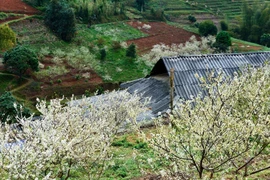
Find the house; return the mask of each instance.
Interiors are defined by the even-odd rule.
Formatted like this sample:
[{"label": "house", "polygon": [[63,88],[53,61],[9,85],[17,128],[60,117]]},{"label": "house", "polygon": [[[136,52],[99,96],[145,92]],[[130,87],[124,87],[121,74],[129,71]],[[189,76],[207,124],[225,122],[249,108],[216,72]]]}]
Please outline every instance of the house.
[{"label": "house", "polygon": [[174,101],[181,99],[187,100],[192,96],[196,96],[201,90],[199,81],[195,76],[196,72],[200,76],[206,77],[209,72],[212,71],[216,72],[222,70],[226,75],[231,76],[236,72],[238,72],[242,69],[248,66],[255,67],[261,67],[266,61],[270,60],[270,52],[250,52],[248,53],[240,53],[199,55],[178,56],[172,57],[163,57],[156,63],[148,77],[143,78],[121,84],[120,87],[127,90],[130,94],[137,93],[141,94],[143,99],[151,97],[151,100],[148,106],[151,110],[153,115],[156,115],[161,112],[166,112],[170,107],[170,103],[171,99],[170,94],[170,70],[174,68],[174,78],[173,82],[174,86]]}]

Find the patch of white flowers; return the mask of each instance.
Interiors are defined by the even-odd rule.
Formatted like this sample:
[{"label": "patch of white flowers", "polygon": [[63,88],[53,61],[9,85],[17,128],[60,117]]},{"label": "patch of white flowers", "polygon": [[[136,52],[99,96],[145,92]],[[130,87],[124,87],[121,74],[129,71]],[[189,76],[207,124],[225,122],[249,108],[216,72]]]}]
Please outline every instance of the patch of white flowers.
[{"label": "patch of white flowers", "polygon": [[44,101],[38,101],[37,108],[41,114],[40,119],[33,121],[31,117],[18,119],[20,127],[17,127],[6,124],[2,125],[0,131],[0,177],[8,179],[66,179],[70,177],[70,172],[76,168],[84,168],[89,173],[88,178],[93,179],[104,167],[107,162],[110,158],[109,150],[113,137],[123,125],[127,121],[134,121],[139,113],[143,111],[143,106],[136,95],[131,96],[128,92],[124,91],[118,92],[116,91],[109,94],[98,96],[93,100],[84,97],[79,100],[72,99],[66,106],[62,104],[62,99],[57,99],[51,100],[49,105]]},{"label": "patch of white flowers", "polygon": [[193,36],[192,36],[189,41],[188,41],[184,44],[174,44],[170,46],[169,45],[161,44],[154,45],[150,52],[144,55],[143,56],[144,59],[153,63],[153,64],[160,59],[160,57],[172,56],[183,55],[187,55],[206,54],[210,54],[214,52],[214,50],[211,46],[215,41],[215,37],[213,36],[203,37],[202,36],[200,41],[195,38],[197,37]]},{"label": "patch of white flowers", "polygon": [[247,176],[264,170],[269,169],[269,164],[270,136],[269,127],[270,129],[270,79],[269,70],[270,66],[266,65],[265,67],[257,69],[249,69],[241,75],[236,75],[232,78],[228,78],[221,71],[217,75],[213,73],[206,78],[202,78],[198,77],[207,96],[203,97],[200,95],[189,100],[178,103],[170,118],[170,126],[164,127],[162,123],[162,119],[157,120],[158,132],[151,135],[151,139],[145,138],[155,151],[161,161],[165,159],[172,165],[161,173],[165,177],[165,173],[172,174],[183,173],[196,179],[211,179],[217,173],[221,176],[227,177],[226,173],[234,174],[241,177]]},{"label": "patch of white flowers", "polygon": [[151,29],[151,26],[148,24],[144,24],[142,27],[142,28],[147,30]]},{"label": "patch of white flowers", "polygon": [[106,81],[112,81],[112,77],[108,74],[107,74],[103,76],[103,79]]},{"label": "patch of white flowers", "polygon": [[83,73],[82,76],[82,77],[86,79],[90,79],[91,75],[89,72],[85,72],[87,73]]},{"label": "patch of white flowers", "polygon": [[116,72],[122,72],[123,71],[120,67],[116,67]]},{"label": "patch of white flowers", "polygon": [[35,73],[39,79],[40,78],[46,77],[50,77],[52,78],[57,76],[60,75],[67,73],[68,73],[68,70],[63,66],[51,66],[53,67],[49,67],[45,69],[43,69],[40,71]]},{"label": "patch of white flowers", "polygon": [[49,47],[42,47],[39,53],[40,55],[45,56],[50,54]]}]

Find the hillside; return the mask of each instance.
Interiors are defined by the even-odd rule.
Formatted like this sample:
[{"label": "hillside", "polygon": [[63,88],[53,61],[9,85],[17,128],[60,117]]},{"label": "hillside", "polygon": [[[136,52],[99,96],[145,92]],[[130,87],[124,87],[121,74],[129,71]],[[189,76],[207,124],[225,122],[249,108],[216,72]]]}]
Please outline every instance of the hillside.
[{"label": "hillside", "polygon": [[[29,171],[23,174],[31,172],[40,178],[44,175],[48,179],[62,179],[81,180],[92,179],[91,173],[98,172],[98,179],[143,180],[163,180],[164,169],[173,170],[168,178],[181,179],[200,179],[195,174],[195,166],[191,151],[194,151],[194,157],[203,154],[199,146],[205,141],[213,152],[210,156],[214,163],[221,157],[228,157],[231,151],[238,153],[238,149],[232,147],[246,143],[242,152],[234,157],[242,156],[236,162],[229,158],[232,163],[221,161],[222,169],[217,168],[216,172],[201,163],[208,163],[208,158],[198,160],[204,172],[203,179],[223,179],[246,178],[251,180],[270,179],[269,154],[269,141],[267,149],[261,138],[262,128],[268,136],[267,122],[263,124],[259,121],[267,119],[267,105],[269,74],[259,81],[252,71],[250,78],[241,80],[240,76],[228,84],[224,84],[224,78],[214,82],[208,93],[215,89],[225,95],[214,92],[209,101],[189,101],[181,113],[182,121],[174,125],[179,116],[172,120],[170,116],[164,115],[164,121],[157,123],[155,127],[150,126],[148,121],[141,130],[139,126],[135,133],[122,132],[123,128],[111,136],[118,124],[114,121],[126,119],[131,120],[140,116],[137,106],[142,107],[142,97],[137,105],[133,99],[126,99],[130,94],[121,97],[104,95],[85,99],[85,102],[71,109],[67,108],[71,97],[78,99],[104,93],[107,90],[118,90],[120,83],[146,77],[150,74],[154,64],[160,57],[187,54],[198,54],[202,61],[189,57],[187,61],[193,59],[197,64],[182,63],[180,67],[190,67],[180,72],[175,70],[175,74],[182,74],[181,79],[174,78],[178,81],[186,81],[190,83],[193,79],[183,73],[194,74],[193,67],[202,72],[201,66],[205,65],[207,53],[215,53],[212,42],[216,41],[214,36],[208,39],[199,36],[197,26],[187,20],[188,15],[195,16],[198,23],[210,18],[218,27],[221,20],[231,23],[239,23],[241,16],[241,1],[233,0],[228,1],[222,0],[148,0],[145,12],[140,12],[135,5],[135,0],[119,1],[125,4],[123,15],[118,1],[105,0],[68,0],[73,3],[73,10],[87,12],[87,17],[77,16],[75,37],[69,42],[63,41],[44,24],[44,13],[45,5],[30,6],[31,2],[44,2],[48,0],[0,0],[0,25],[6,24],[15,32],[17,45],[22,45],[37,54],[39,65],[39,72],[32,72],[29,68],[22,79],[6,70],[2,62],[6,50],[0,51],[0,96],[7,91],[11,92],[18,102],[29,108],[36,117],[29,119],[29,136],[12,137],[17,131],[17,127],[12,125],[11,132],[3,138],[0,144],[0,179],[7,179],[10,174],[18,172],[8,166],[2,168],[6,162],[1,154],[2,149],[16,147],[16,141],[23,139],[18,150],[27,150],[23,154],[11,156],[11,164],[24,171],[25,164],[29,164]],[[264,46],[232,38],[231,52],[241,52],[270,50]],[[43,122],[36,108],[37,98],[44,102]],[[166,143],[164,148],[155,152],[149,141]],[[96,7],[99,13],[104,10],[105,14],[98,19],[88,14]],[[164,101],[158,90],[163,88],[151,82],[148,86]],[[183,152],[188,154],[187,163],[175,165],[177,158],[182,159]],[[101,163],[95,158],[104,157],[97,154],[110,150]],[[98,148],[91,153],[79,158],[82,154],[87,153],[89,146]],[[126,55],[135,43],[135,56]],[[227,57],[222,54],[222,61],[209,64],[218,64],[227,61]],[[22,147],[25,142],[33,146],[30,150]],[[264,1],[248,0],[251,5],[257,2],[270,2],[270,0]],[[35,140],[30,137],[35,134],[42,135]],[[140,83],[143,92],[147,88],[146,84]],[[234,86],[240,82],[248,82],[247,85]],[[100,143],[105,143],[109,148],[100,148]],[[109,132],[97,138],[98,133],[105,131]],[[250,157],[247,153],[248,146],[252,147]],[[187,140],[188,146],[177,146]],[[196,148],[188,148],[193,140]],[[24,120],[19,128],[25,130]],[[40,123],[46,123],[36,127],[31,124]],[[153,18],[162,15],[162,21]],[[221,142],[220,146],[214,147],[215,142]],[[202,105],[197,109],[192,107],[196,104]],[[157,127],[169,123],[173,126]],[[209,143],[210,136],[214,138],[213,143]],[[238,138],[247,133],[246,139]],[[163,131],[166,135],[154,135]],[[99,5],[91,9],[94,2]],[[197,140],[198,134],[202,134],[202,138]],[[172,149],[164,153],[167,146]],[[56,126],[58,122],[66,127]],[[203,134],[211,133],[205,139]],[[172,58],[175,67],[176,58]],[[187,129],[190,125],[196,129]],[[158,153],[164,154],[158,159]],[[159,79],[164,79],[163,72]],[[174,153],[170,158],[167,153]],[[50,113],[46,118],[45,111]],[[232,136],[235,140],[229,137],[232,130]],[[109,3],[101,7],[105,1]],[[175,144],[167,144],[175,140]],[[17,163],[18,158],[22,166]],[[156,137],[165,137],[160,140]],[[177,137],[185,139],[180,141]],[[163,9],[165,17],[163,20]],[[180,131],[178,125],[182,126]],[[190,136],[194,132],[195,136]],[[109,139],[108,143],[104,140]]]},{"label": "hillside", "polygon": [[[119,83],[144,77],[149,73],[153,64],[145,60],[141,55],[149,52],[154,45],[162,43],[169,46],[173,44],[185,43],[194,34],[199,41],[200,37],[195,33],[198,30],[192,26],[187,20],[187,14],[193,14],[197,16],[198,21],[209,19],[216,21],[217,25],[222,17],[214,15],[210,10],[198,5],[193,5],[189,2],[172,0],[170,1],[160,0],[162,1],[153,0],[149,2],[148,7],[156,8],[161,7],[165,8],[165,16],[178,23],[162,22],[148,22],[147,19],[141,19],[145,14],[141,12],[140,20],[123,21],[91,25],[78,22],[76,26],[77,30],[76,36],[71,43],[64,42],[59,39],[47,29],[42,20],[42,15],[35,19],[33,15],[37,15],[39,11],[19,0],[5,0],[5,5],[0,6],[0,10],[1,14],[0,23],[7,23],[14,31],[17,35],[18,44],[24,45],[36,52],[39,56],[40,68],[40,72],[28,74],[30,83],[17,91],[12,92],[18,99],[23,100],[28,104],[30,103],[34,104],[37,97],[44,97],[53,98],[57,97],[83,94],[90,95],[97,90],[101,92],[107,89],[113,89],[118,88]],[[260,46],[243,42],[237,40],[233,40],[233,49],[237,52],[246,51],[263,50],[264,48]],[[136,59],[126,57],[126,49],[131,43],[135,43],[137,47],[137,53],[138,55]],[[140,12],[130,5],[126,8],[126,12],[133,13],[133,16]],[[14,89],[14,84],[10,85],[6,82],[5,87],[1,89]],[[105,51],[106,57],[101,60],[101,51]],[[3,65],[0,64],[0,68],[3,72]]]},{"label": "hillside", "polygon": [[149,8],[155,8],[164,9],[164,12],[169,20],[184,23],[188,23],[187,16],[191,14],[195,16],[199,22],[208,19],[212,20],[217,23],[219,21],[223,19],[230,20],[230,23],[237,23],[241,17],[241,13],[242,3],[245,1],[251,6],[261,4],[268,3],[269,5],[270,1],[268,0],[230,0],[187,0],[189,1],[183,0],[172,0],[168,1],[164,0],[151,0],[149,3]]}]

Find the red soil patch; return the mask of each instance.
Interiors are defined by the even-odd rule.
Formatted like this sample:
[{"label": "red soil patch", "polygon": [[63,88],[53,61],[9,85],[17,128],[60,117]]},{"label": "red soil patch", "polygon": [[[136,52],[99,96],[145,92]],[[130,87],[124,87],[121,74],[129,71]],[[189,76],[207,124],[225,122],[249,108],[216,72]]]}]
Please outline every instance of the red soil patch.
[{"label": "red soil patch", "polygon": [[0,0],[0,11],[5,12],[10,12],[22,14],[30,14],[28,15],[38,14],[39,12],[38,10],[28,5],[20,0]]},{"label": "red soil patch", "polygon": [[[135,28],[139,29],[143,32],[149,34],[149,36],[133,40],[130,40],[126,42],[129,44],[133,43],[136,44],[138,48],[140,53],[146,52],[150,50],[151,50],[154,45],[162,43],[167,45],[178,44],[184,43],[189,40],[192,35],[196,36],[196,39],[200,39],[199,35],[195,34],[196,33],[189,32],[183,29],[172,26],[169,25],[163,22],[150,22],[146,23],[140,22],[129,22],[127,23]],[[152,26],[151,27],[150,29],[143,28],[144,24]]]},{"label": "red soil patch", "polygon": [[[40,96],[38,97],[52,96],[56,93],[59,95],[69,95],[74,94],[76,95],[85,93],[85,90],[89,90],[91,91],[96,90],[97,86],[101,86],[103,82],[101,77],[97,75],[97,73],[92,70],[79,70],[74,68],[70,66],[66,63],[62,63],[68,71],[66,74],[60,75],[54,77],[50,77],[44,78],[37,80],[35,76],[32,76],[35,81],[40,83],[38,88],[34,89],[36,90],[31,89],[31,85],[23,91],[29,97],[33,97]],[[45,69],[56,65],[51,61],[51,57],[46,57],[45,59],[40,62],[44,65]],[[90,76],[85,78],[81,76],[86,73],[90,75]]]}]

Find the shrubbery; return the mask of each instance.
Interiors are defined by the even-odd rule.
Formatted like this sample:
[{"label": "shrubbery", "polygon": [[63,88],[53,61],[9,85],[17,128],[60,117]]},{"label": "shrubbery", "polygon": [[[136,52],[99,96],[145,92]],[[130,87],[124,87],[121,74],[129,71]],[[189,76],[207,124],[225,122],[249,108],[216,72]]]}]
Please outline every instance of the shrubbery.
[{"label": "shrubbery", "polygon": [[214,53],[213,43],[215,42],[215,37],[213,36],[201,37],[200,41],[195,38],[197,37],[193,36],[186,43],[182,44],[174,44],[170,46],[171,45],[160,44],[154,45],[150,52],[146,54],[143,55],[143,58],[147,60],[145,61],[151,65],[148,66],[153,66],[154,63],[159,60],[160,57],[169,56],[188,55],[210,54]]},{"label": "shrubbery", "polygon": [[214,24],[213,21],[209,20],[208,20],[201,22],[199,25],[199,32],[201,36],[216,35],[217,33],[217,28]]},{"label": "shrubbery", "polygon": [[0,50],[6,50],[12,48],[16,43],[16,35],[8,25],[0,25]]},{"label": "shrubbery", "polygon": [[6,92],[0,96],[0,122],[3,123],[9,123],[7,124],[17,123],[17,119],[20,118],[24,117],[28,117],[31,115],[30,110],[24,107],[17,102],[10,92]]},{"label": "shrubbery", "polygon": [[5,66],[6,69],[12,73],[19,75],[20,77],[21,78],[23,74],[25,74],[28,69],[32,69],[34,71],[38,71],[39,69],[38,57],[37,56],[33,51],[23,46],[18,46],[4,53],[4,60],[3,62]]},{"label": "shrubbery", "polygon": [[50,4],[49,4],[45,13],[45,24],[59,37],[63,40],[66,41],[71,41],[72,39],[75,35],[76,30],[75,25],[75,16],[73,11],[65,1],[61,0],[52,0]]},{"label": "shrubbery", "polygon": [[104,48],[100,50],[100,58],[103,62],[106,58],[106,54],[107,56],[106,50]]},{"label": "shrubbery", "polygon": [[267,34],[263,34],[260,38],[260,43],[265,46],[270,47],[270,35],[268,32]]},{"label": "shrubbery", "polygon": [[217,52],[225,52],[227,51],[229,46],[231,46],[231,39],[229,33],[226,32],[226,31],[222,31],[218,33],[216,37],[216,42],[214,44],[215,49],[216,47]]},{"label": "shrubbery", "polygon": [[228,31],[228,24],[224,21],[220,21],[220,26],[222,31]]},{"label": "shrubbery", "polygon": [[195,17],[191,15],[190,16],[189,14],[188,19],[191,23],[195,23],[197,21]]},{"label": "shrubbery", "polygon": [[152,8],[151,10],[151,14],[149,15],[148,16],[146,12],[145,16],[146,15],[145,17],[148,19],[160,21],[162,21],[166,20],[164,13],[164,10],[162,9],[156,9]]},{"label": "shrubbery", "polygon": [[129,45],[126,51],[126,55],[127,57],[136,58],[137,54],[136,56],[136,45],[133,43]]}]

